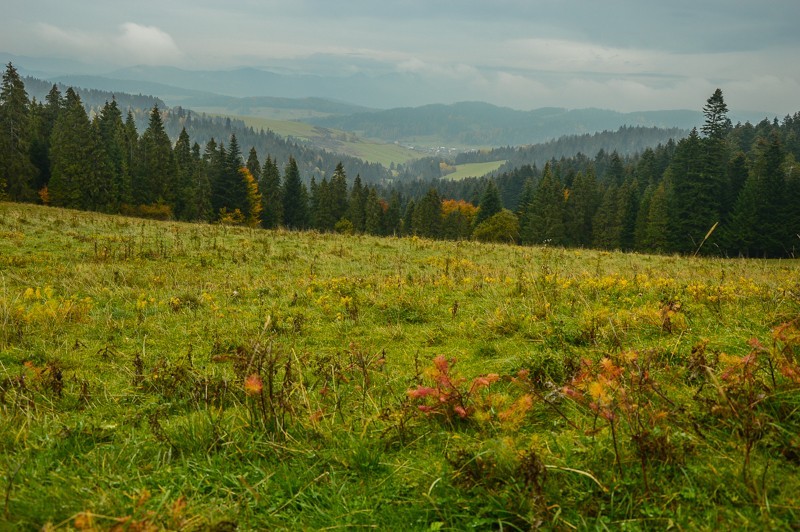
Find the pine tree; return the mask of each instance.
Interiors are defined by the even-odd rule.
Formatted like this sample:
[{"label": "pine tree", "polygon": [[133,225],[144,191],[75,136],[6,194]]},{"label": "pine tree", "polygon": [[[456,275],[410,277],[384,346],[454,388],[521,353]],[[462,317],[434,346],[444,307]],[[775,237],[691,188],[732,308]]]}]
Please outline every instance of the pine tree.
[{"label": "pine tree", "polygon": [[124,125],[124,164],[127,169],[128,174],[122,183],[123,187],[119,190],[121,203],[124,205],[131,205],[134,203],[133,190],[133,175],[136,170],[139,150],[139,138],[135,123],[135,119],[131,110],[129,110]]},{"label": "pine tree", "polygon": [[84,200],[84,208],[106,212],[116,212],[118,208],[116,190],[117,180],[117,173],[111,150],[112,146],[106,144],[101,125],[100,116],[96,115],[91,124],[90,151],[91,161],[89,174],[86,181],[88,186],[83,190]]},{"label": "pine tree", "polygon": [[546,243],[552,245],[563,245],[565,237],[564,223],[565,205],[564,189],[561,183],[553,173],[549,162],[545,167],[527,212],[524,215],[525,225],[519,227],[520,237],[523,243],[540,244]]},{"label": "pine tree", "polygon": [[347,180],[344,168],[340,161],[336,167],[330,182],[330,191],[331,213],[332,217],[338,222],[342,218],[346,217],[349,205]]},{"label": "pine tree", "polygon": [[301,181],[296,160],[291,155],[284,171],[283,202],[283,223],[287,228],[294,229],[303,229],[307,227],[308,219],[308,193],[306,188]]},{"label": "pine tree", "polygon": [[416,203],[414,199],[410,199],[407,204],[403,212],[403,216],[401,222],[401,235],[406,236],[414,234],[413,220],[416,209]]},{"label": "pine tree", "polygon": [[30,160],[30,148],[33,135],[30,112],[30,103],[22,80],[12,64],[8,63],[2,78],[2,86],[0,90],[0,196],[7,194],[10,199],[17,201],[28,201],[34,199],[34,192],[31,187],[37,170]]},{"label": "pine tree", "polygon": [[496,184],[493,180],[489,180],[479,203],[479,209],[475,221],[476,226],[501,211],[503,207],[500,197],[499,191]]},{"label": "pine tree", "polygon": [[257,153],[254,147],[251,147],[248,156],[245,166],[256,181],[259,182],[261,181],[261,166],[258,157]]},{"label": "pine tree", "polygon": [[31,161],[36,168],[36,176],[33,181],[32,188],[37,191],[41,190],[48,185],[51,174],[50,147],[50,139],[55,122],[63,107],[63,100],[61,94],[56,85],[53,85],[46,97],[43,105],[36,106],[33,120],[35,124],[34,130],[35,135],[31,143]]},{"label": "pine tree", "polygon": [[66,92],[64,109],[57,119],[52,132],[50,154],[52,166],[52,173],[48,189],[51,203],[56,206],[81,209],[88,209],[88,199],[85,193],[90,186],[86,179],[91,173],[91,125],[80,98],[70,87]]},{"label": "pine tree", "polygon": [[384,234],[383,230],[384,220],[384,212],[383,205],[374,187],[370,187],[368,191],[365,203],[365,231],[367,234],[378,235]]},{"label": "pine tree", "polygon": [[619,223],[619,188],[613,182],[608,184],[602,194],[602,198],[596,211],[592,223],[593,236],[592,239],[592,246],[603,249],[618,249],[620,246],[620,235],[621,229]]},{"label": "pine tree", "polygon": [[126,163],[126,131],[122,118],[122,114],[115,100],[106,103],[100,113],[97,124],[100,140],[100,146],[111,172],[106,210],[110,212],[119,212],[121,205],[124,201],[126,193],[131,188],[129,168]]},{"label": "pine tree", "polygon": [[178,219],[185,220],[193,219],[194,215],[192,207],[192,202],[193,188],[196,183],[196,174],[198,170],[192,151],[191,140],[184,126],[173,149],[176,167],[176,187],[177,191],[175,205],[175,214]]},{"label": "pine tree", "polygon": [[216,155],[212,159],[211,169],[212,205],[215,214],[225,211],[231,213],[238,211],[244,215],[248,210],[247,197],[247,188],[239,170],[244,167],[238,141],[236,135],[232,133],[227,149],[222,144],[218,147]]},{"label": "pine tree", "polygon": [[385,229],[387,235],[398,236],[400,235],[402,230],[401,205],[399,193],[396,191],[392,191],[385,217]]},{"label": "pine tree", "polygon": [[150,205],[158,203],[163,203],[173,208],[177,197],[176,168],[171,142],[164,128],[160,110],[155,105],[150,114],[148,126],[140,138],[138,154],[133,183],[133,191],[134,201],[140,205]]},{"label": "pine tree", "polygon": [[277,162],[268,155],[267,159],[262,170],[262,179],[260,188],[262,193],[262,225],[266,228],[275,228],[283,223],[283,195],[280,172],[277,165]]},{"label": "pine tree", "polygon": [[704,124],[700,130],[709,138],[722,140],[730,128],[731,123],[727,116],[728,109],[725,103],[721,89],[717,88],[713,94],[707,101],[703,109],[703,113],[706,119]]},{"label": "pine tree", "polygon": [[589,167],[583,172],[578,172],[573,182],[573,187],[567,197],[565,216],[565,240],[569,246],[590,247],[592,240],[592,223],[597,207],[597,185],[593,168]]},{"label": "pine tree", "polygon": [[668,190],[669,227],[671,250],[686,253],[694,252],[713,225],[720,221],[720,207],[719,184],[715,176],[703,171],[706,169],[704,146],[695,128],[689,136],[679,142],[667,171],[670,179],[670,186]]},{"label": "pine tree", "polygon": [[362,185],[360,175],[357,175],[355,179],[351,190],[347,214],[347,218],[352,222],[355,232],[363,232],[365,229],[365,209],[367,192]]},{"label": "pine tree", "polygon": [[619,246],[622,251],[630,251],[634,249],[635,245],[635,232],[640,198],[637,193],[637,182],[628,180],[620,188],[618,193],[617,212],[617,224],[619,227]]},{"label": "pine tree", "polygon": [[426,195],[421,199],[414,209],[411,221],[411,233],[421,236],[431,238],[438,238],[441,236],[442,218],[442,201],[436,189],[430,188]]},{"label": "pine tree", "polygon": [[668,184],[662,181],[655,189],[650,199],[649,204],[643,241],[642,245],[644,250],[658,252],[665,252],[670,249],[669,236],[669,211],[667,193],[666,191]]}]

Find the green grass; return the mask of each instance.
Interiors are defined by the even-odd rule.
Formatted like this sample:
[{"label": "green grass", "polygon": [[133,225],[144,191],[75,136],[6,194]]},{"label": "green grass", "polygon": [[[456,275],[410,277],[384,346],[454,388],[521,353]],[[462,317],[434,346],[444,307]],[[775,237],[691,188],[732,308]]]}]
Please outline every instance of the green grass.
[{"label": "green grass", "polygon": [[17,529],[259,529],[379,528],[409,530],[491,528],[736,529],[788,529],[800,520],[800,371],[800,330],[776,327],[800,316],[799,262],[668,257],[415,239],[387,239],[159,222],[0,202],[0,528]]},{"label": "green grass", "polygon": [[506,161],[496,161],[480,163],[472,163],[457,165],[455,172],[448,174],[444,177],[451,180],[459,180],[471,177],[481,177],[495,171],[501,167]]}]

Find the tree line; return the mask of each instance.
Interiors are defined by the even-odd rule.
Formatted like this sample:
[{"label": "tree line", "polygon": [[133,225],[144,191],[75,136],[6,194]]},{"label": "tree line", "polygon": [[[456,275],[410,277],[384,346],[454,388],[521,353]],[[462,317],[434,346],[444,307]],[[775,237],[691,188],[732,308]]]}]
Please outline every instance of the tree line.
[{"label": "tree line", "polygon": [[340,161],[331,175],[303,180],[296,159],[290,154],[282,169],[270,153],[262,163],[254,146],[244,158],[235,133],[224,143],[211,137],[202,148],[183,127],[173,145],[164,127],[164,112],[156,105],[150,111],[146,127],[140,136],[131,110],[124,116],[114,98],[90,118],[78,94],[69,87],[63,96],[55,85],[41,102],[29,101],[22,81],[10,63],[4,73],[0,98],[0,194],[14,201],[35,201],[56,206],[158,218],[383,235],[417,235],[431,238],[466,239],[668,253],[672,252],[775,257],[793,256],[800,243],[800,140],[800,113],[784,120],[731,126],[720,89],[705,102],[705,125],[677,142],[671,141],[629,156],[600,151],[594,159],[580,155],[547,162],[541,170],[535,165],[524,165],[494,178],[453,182],[443,180],[365,183],[358,173],[351,184]]},{"label": "tree line", "polygon": [[473,230],[472,237],[519,242],[523,244],[624,250],[628,251],[760,257],[795,257],[800,244],[800,113],[785,117],[782,122],[765,120],[757,124],[731,124],[722,92],[718,88],[703,107],[705,123],[678,141],[671,140],[628,156],[600,150],[593,159],[582,154],[550,160],[542,168],[528,163],[493,177],[456,181],[405,182],[395,185],[401,194],[411,198],[424,196],[431,187],[441,196],[469,202],[480,207],[481,220],[496,214],[489,227]]}]

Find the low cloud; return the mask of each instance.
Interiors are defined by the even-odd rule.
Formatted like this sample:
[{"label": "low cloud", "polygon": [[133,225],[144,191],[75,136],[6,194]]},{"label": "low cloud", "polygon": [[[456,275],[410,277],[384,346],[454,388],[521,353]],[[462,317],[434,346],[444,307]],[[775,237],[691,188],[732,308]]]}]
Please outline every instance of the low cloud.
[{"label": "low cloud", "polygon": [[170,35],[154,26],[143,26],[129,21],[121,25],[122,34],[115,38],[115,42],[124,53],[130,57],[137,58],[137,63],[156,65],[170,64],[180,60],[183,54]]},{"label": "low cloud", "polygon": [[169,34],[154,26],[144,26],[129,21],[119,26],[119,34],[106,34],[61,28],[54,25],[42,23],[38,25],[38,32],[43,40],[59,51],[59,55],[76,56],[84,60],[106,61],[121,64],[137,64],[160,65],[173,64],[183,58],[183,54]]}]

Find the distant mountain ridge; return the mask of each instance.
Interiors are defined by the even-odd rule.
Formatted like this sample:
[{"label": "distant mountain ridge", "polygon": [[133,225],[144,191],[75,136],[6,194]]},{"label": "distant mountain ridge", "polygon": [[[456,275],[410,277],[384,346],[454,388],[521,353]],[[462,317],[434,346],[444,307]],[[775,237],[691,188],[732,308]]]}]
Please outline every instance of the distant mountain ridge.
[{"label": "distant mountain ridge", "polygon": [[565,135],[578,135],[618,129],[624,126],[690,129],[703,123],[703,113],[688,110],[650,111],[627,113],[591,108],[582,109],[542,108],[530,111],[519,111],[482,102],[463,102],[450,105],[433,104],[415,108],[404,108],[360,113],[352,115],[311,118],[304,121],[320,126],[353,131],[365,137],[413,144],[433,137],[448,145],[471,146],[507,146],[530,145],[549,141]]}]

